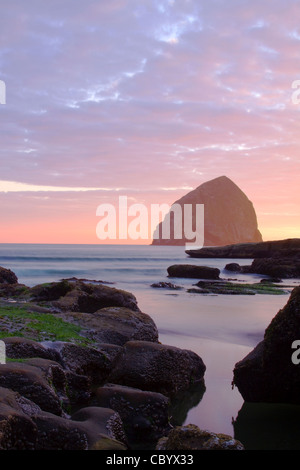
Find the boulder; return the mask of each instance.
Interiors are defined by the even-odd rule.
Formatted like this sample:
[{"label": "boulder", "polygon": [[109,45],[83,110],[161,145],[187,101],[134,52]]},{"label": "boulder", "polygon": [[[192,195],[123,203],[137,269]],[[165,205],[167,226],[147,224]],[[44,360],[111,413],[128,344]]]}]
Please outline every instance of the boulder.
[{"label": "boulder", "polygon": [[97,389],[95,395],[98,405],[102,407],[108,407],[118,412],[124,424],[124,428],[126,436],[131,448],[142,444],[147,446],[156,443],[158,439],[166,434],[171,428],[169,422],[169,399],[162,394],[114,384],[105,384],[104,386]]},{"label": "boulder", "polygon": [[100,309],[91,314],[75,312],[67,312],[64,316],[65,319],[77,324],[84,328],[86,336],[94,341],[101,343],[115,344],[121,346],[131,340],[140,340],[158,342],[158,331],[154,322],[150,316],[142,312],[123,307],[110,307],[108,308]]},{"label": "boulder", "polygon": [[63,417],[57,416],[53,414],[44,412],[35,416],[34,421],[37,427],[37,436],[35,444],[35,450],[69,450],[78,451],[89,450],[88,441],[86,433],[77,423]]},{"label": "boulder", "polygon": [[5,343],[6,349],[6,356],[9,358],[31,358],[36,357],[52,360],[58,360],[58,355],[55,350],[46,348],[40,343],[26,338],[20,337],[7,337],[2,339]]},{"label": "boulder", "polygon": [[244,450],[244,446],[241,442],[226,434],[218,434],[204,430],[202,430],[198,427],[192,424],[188,424],[188,425],[177,427],[171,430],[168,436],[160,439],[157,444],[156,450],[161,451],[184,450],[182,451],[207,450]]},{"label": "boulder", "polygon": [[205,266],[198,266],[186,264],[181,264],[179,265],[173,265],[167,268],[168,276],[171,277],[198,279],[219,279],[220,271],[218,268],[209,267]]},{"label": "boulder", "polygon": [[59,281],[36,285],[29,290],[28,295],[33,302],[37,302],[52,306],[58,311],[71,311],[92,313],[102,308],[116,306],[129,308],[135,311],[139,311],[136,298],[133,294],[123,290],[107,286],[100,283],[87,282],[79,280],[69,281],[71,280],[63,280]]},{"label": "boulder", "polygon": [[64,296],[73,289],[73,285],[69,282],[65,280],[61,280],[63,281],[39,284],[31,288],[30,294],[35,301],[49,301],[58,300],[59,298]]},{"label": "boulder", "polygon": [[[185,212],[184,205],[190,205],[196,214],[196,204],[204,204],[204,216],[205,222],[203,231],[203,226],[199,227],[199,222],[193,219],[193,230],[199,229],[198,239],[200,239],[204,230],[204,246],[220,246],[230,244],[259,242],[263,240],[258,228],[256,214],[252,203],[238,186],[226,176],[222,176],[204,183],[172,204],[177,205],[181,208],[182,219],[177,219],[173,214],[171,210],[164,219],[157,227],[153,236],[153,245],[183,245],[194,242],[185,236]],[[162,231],[164,224],[168,229],[170,226],[170,237],[166,237]],[[175,230],[174,226],[179,233],[178,238]],[[187,221],[190,227],[190,221]]]},{"label": "boulder", "polygon": [[151,287],[156,288],[162,288],[174,290],[178,290],[182,289],[182,287],[169,282],[166,282],[163,281],[159,282],[151,284]]},{"label": "boulder", "polygon": [[56,349],[59,354],[60,361],[65,369],[79,375],[88,377],[91,384],[103,384],[113,367],[116,355],[119,353],[120,349],[118,346],[104,345],[98,349],[91,347],[86,347],[66,342],[62,342],[60,343],[56,343]]},{"label": "boulder", "polygon": [[199,382],[192,385],[187,389],[177,393],[176,396],[171,398],[169,408],[170,422],[172,426],[179,426],[183,425],[186,421],[188,416],[189,411],[193,408],[197,407],[201,401],[205,393],[206,389],[204,381],[203,382]]},{"label": "boulder", "polygon": [[102,450],[126,450],[126,436],[125,436],[123,423],[118,413],[112,409],[104,407],[90,406],[89,407],[80,409],[72,415],[71,420],[79,425],[86,433],[89,447],[89,449]]},{"label": "boulder", "polygon": [[276,451],[277,456],[281,450],[291,451],[295,453],[300,450],[299,433],[300,411],[300,407],[296,405],[281,403],[254,403],[244,402],[238,413],[237,417],[232,421],[235,438],[242,442],[246,450],[265,451]]},{"label": "boulder", "polygon": [[297,256],[281,257],[275,256],[271,258],[260,258],[254,259],[251,265],[248,270],[248,272],[258,274],[267,275],[271,277],[278,278],[286,279],[291,278],[300,278],[300,251]]},{"label": "boulder", "polygon": [[77,407],[80,405],[86,404],[90,401],[91,395],[91,379],[85,375],[78,374],[74,371],[63,368],[61,364],[50,360],[39,358],[29,358],[23,360],[23,363],[40,369],[44,376],[55,392],[60,401],[63,410],[68,410],[72,407]]},{"label": "boulder", "polygon": [[68,419],[44,412],[36,415],[32,418],[37,427],[37,437],[35,445],[35,450],[80,450],[92,450],[96,445],[103,450],[126,450],[126,446],[113,437],[113,432],[117,425],[121,426],[120,420],[114,411],[90,407],[87,412],[79,410],[77,419]]},{"label": "boulder", "polygon": [[247,356],[236,364],[234,370],[233,385],[237,386],[245,401],[250,402],[287,403],[296,404],[300,404],[300,365],[295,364],[292,359],[292,355],[296,352],[292,349],[293,342],[299,340],[298,332],[300,331],[300,287],[295,287],[292,292],[286,305],[279,311],[265,331],[264,338]]},{"label": "boulder", "polygon": [[204,382],[204,374],[206,368],[201,358],[194,352],[162,344],[143,341],[129,341],[124,346],[122,351],[119,355],[115,366],[107,380],[111,383],[125,385],[135,388],[139,388],[143,390],[159,392],[169,397],[176,395],[179,391],[188,389],[193,384],[197,382]]},{"label": "boulder", "polygon": [[296,255],[294,257],[290,256],[285,258],[278,256],[263,258],[256,258],[253,260],[251,265],[244,265],[242,266],[237,263],[230,263],[225,266],[225,269],[236,273],[259,274],[269,276],[269,279],[264,280],[264,282],[280,282],[282,278],[288,279],[289,278],[300,278],[300,252]]}]

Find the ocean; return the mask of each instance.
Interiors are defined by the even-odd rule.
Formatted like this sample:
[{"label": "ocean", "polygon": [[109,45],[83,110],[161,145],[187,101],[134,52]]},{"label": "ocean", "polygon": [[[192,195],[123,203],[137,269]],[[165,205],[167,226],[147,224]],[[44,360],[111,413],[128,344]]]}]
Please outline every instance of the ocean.
[{"label": "ocean", "polygon": [[[20,282],[29,286],[73,277],[110,282],[112,286],[132,292],[136,296],[140,309],[152,317],[159,329],[159,339],[162,343],[194,351],[202,358],[206,366],[205,381],[205,390],[203,394],[197,392],[184,399],[184,409],[176,412],[178,422],[195,424],[212,432],[228,434],[240,440],[250,449],[300,449],[300,431],[298,427],[300,415],[300,407],[281,405],[245,404],[238,390],[231,385],[234,365],[248,354],[263,337],[265,329],[278,311],[287,301],[290,294],[276,295],[203,295],[188,293],[187,289],[197,281],[188,279],[168,279],[167,268],[173,264],[185,263],[219,267],[222,278],[233,278],[240,281],[256,282],[264,276],[234,274],[224,270],[226,263],[250,264],[251,260],[199,259],[189,258],[182,247],[115,245],[53,245],[31,244],[0,244],[0,265],[15,272]],[[183,287],[179,291],[154,288],[150,285],[161,281],[172,282]],[[289,286],[299,285],[299,278],[286,281]]]}]

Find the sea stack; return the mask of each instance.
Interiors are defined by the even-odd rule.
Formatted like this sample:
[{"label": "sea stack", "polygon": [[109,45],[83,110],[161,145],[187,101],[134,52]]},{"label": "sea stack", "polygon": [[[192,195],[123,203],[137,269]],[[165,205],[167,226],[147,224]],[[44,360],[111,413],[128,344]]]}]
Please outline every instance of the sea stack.
[{"label": "sea stack", "polygon": [[[176,238],[174,228],[174,223],[176,225],[176,216],[171,212],[165,217],[170,217],[170,235],[167,239],[162,233],[162,226],[169,219],[165,218],[157,227],[153,235],[153,245],[173,245],[182,246],[195,241],[185,237],[184,222],[184,205],[188,204],[192,206],[194,219],[196,212],[196,204],[204,204],[204,241],[203,246],[222,246],[230,244],[247,243],[256,243],[262,241],[262,237],[258,227],[256,214],[252,203],[238,186],[226,176],[222,176],[204,183],[178,200],[174,202],[172,206],[177,205],[181,206],[182,215],[181,230],[182,238]],[[196,223],[193,219],[193,230],[196,230]]]}]

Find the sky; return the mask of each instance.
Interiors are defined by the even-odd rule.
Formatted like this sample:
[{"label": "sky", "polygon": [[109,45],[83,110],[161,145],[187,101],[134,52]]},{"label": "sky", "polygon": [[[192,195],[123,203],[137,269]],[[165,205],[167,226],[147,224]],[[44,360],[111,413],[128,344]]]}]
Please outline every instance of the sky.
[{"label": "sky", "polygon": [[[299,185],[300,163],[300,96],[297,92],[300,78],[300,0],[80,0],[11,0],[1,7],[0,30],[0,79],[5,85],[5,104],[0,103],[0,243],[104,243],[97,236],[97,206],[104,204],[118,205],[119,196],[127,196],[129,203],[143,204],[150,209],[152,204],[171,204],[189,191],[214,178],[225,175],[237,184],[253,203],[264,240],[300,237],[300,194]],[[133,243],[148,243],[145,239]]]}]

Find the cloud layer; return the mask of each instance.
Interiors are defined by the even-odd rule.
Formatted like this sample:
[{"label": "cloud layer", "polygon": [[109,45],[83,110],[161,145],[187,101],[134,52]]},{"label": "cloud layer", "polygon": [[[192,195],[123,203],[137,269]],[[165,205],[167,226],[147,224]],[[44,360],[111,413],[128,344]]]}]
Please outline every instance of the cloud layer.
[{"label": "cloud layer", "polygon": [[[109,198],[114,201],[113,193],[117,190],[142,202],[172,202],[188,190],[224,173],[243,189],[255,205],[264,239],[297,236],[300,227],[299,206],[299,131],[300,105],[292,101],[292,83],[300,78],[299,63],[300,49],[299,2],[294,0],[214,0],[208,1],[178,0],[113,0],[109,2],[68,0],[47,2],[11,0],[1,13],[0,78],[6,82],[6,105],[0,105],[1,131],[1,180],[7,184],[0,186],[1,218],[3,222],[2,241],[23,240],[16,236],[16,226],[26,232],[26,240],[43,241],[43,230],[39,230],[41,200],[52,225],[65,224],[63,241],[97,242],[94,234],[96,205]],[[26,199],[16,191],[4,193],[8,182],[18,183],[20,192],[26,189]],[[84,231],[76,226],[79,216],[88,222]],[[31,188],[43,188],[43,196],[27,191]],[[82,193],[82,189],[100,189],[97,194]],[[55,187],[65,191],[57,197]],[[22,216],[26,211],[28,228]],[[30,227],[36,227],[34,236]]]}]

